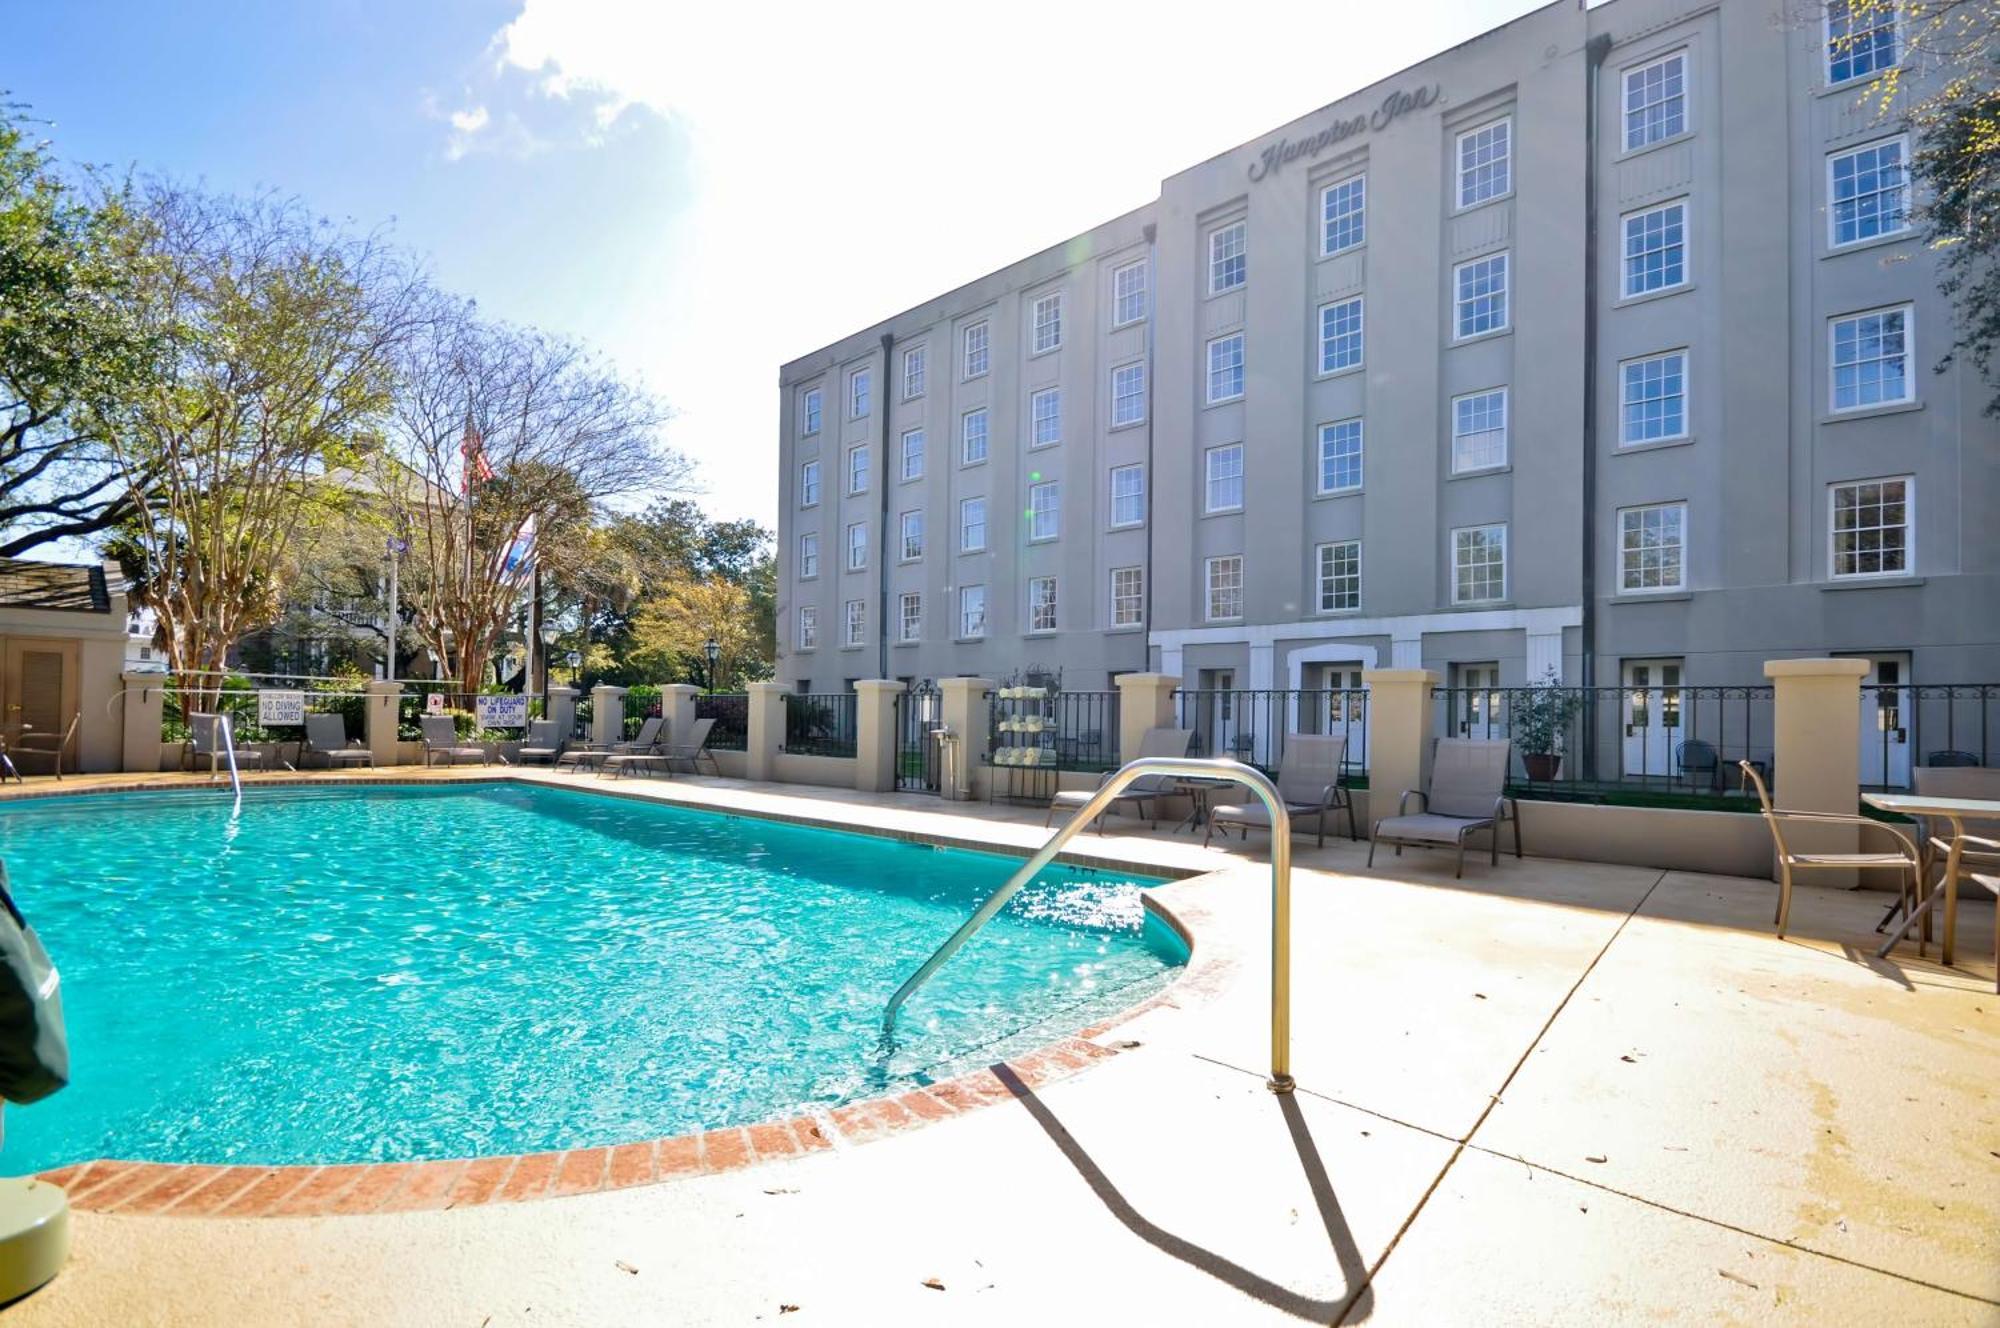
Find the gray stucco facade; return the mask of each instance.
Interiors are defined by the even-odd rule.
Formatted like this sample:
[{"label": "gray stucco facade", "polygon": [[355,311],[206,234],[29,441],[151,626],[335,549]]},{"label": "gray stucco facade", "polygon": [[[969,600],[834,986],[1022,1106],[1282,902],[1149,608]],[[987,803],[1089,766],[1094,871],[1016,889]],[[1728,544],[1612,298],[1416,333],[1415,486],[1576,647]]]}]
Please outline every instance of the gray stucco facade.
[{"label": "gray stucco facade", "polygon": [[[1556,667],[1567,680],[1612,684],[1666,664],[1687,684],[1756,682],[1768,657],[1853,652],[1887,661],[1886,682],[2000,679],[2000,430],[1980,409],[1989,388],[1958,369],[1935,374],[1950,316],[1928,251],[1901,218],[1907,144],[1864,98],[1867,74],[1832,84],[1825,38],[1778,0],[1615,0],[1588,10],[1560,0],[1163,181],[1155,202],[783,366],[781,377],[779,680],[826,691],[871,676],[923,678],[1059,666],[1072,689],[1149,666],[1222,687],[1328,686],[1365,667],[1421,664],[1473,685],[1517,685]],[[922,459],[905,472],[906,437],[922,431]]]}]

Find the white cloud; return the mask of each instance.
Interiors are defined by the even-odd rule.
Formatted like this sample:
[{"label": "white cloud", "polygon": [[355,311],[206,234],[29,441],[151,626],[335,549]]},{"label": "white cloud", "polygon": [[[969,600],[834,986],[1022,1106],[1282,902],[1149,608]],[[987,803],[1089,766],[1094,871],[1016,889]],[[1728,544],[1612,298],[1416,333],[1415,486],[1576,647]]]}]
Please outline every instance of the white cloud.
[{"label": "white cloud", "polygon": [[466,135],[475,134],[489,123],[489,111],[483,106],[477,106],[467,110],[453,111],[448,118],[454,130]]}]

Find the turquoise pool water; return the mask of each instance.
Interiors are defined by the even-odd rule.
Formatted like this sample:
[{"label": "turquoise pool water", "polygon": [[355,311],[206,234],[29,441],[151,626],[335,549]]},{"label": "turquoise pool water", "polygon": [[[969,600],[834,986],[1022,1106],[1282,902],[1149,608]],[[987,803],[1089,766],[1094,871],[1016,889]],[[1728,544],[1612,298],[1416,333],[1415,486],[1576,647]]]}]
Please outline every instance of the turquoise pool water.
[{"label": "turquoise pool water", "polygon": [[897,984],[1013,869],[1008,859],[554,789],[491,784],[467,788],[247,789],[239,820],[217,793],[102,795],[0,805],[0,846],[20,903],[61,968],[72,1051],[72,1086],[33,1107],[6,1109],[0,1169],[12,1175],[88,1157],[271,1164],[422,1159],[606,1144],[766,1119],[890,1090],[987,1062],[1139,1000],[1168,981],[1187,954],[1173,933],[1142,910],[1138,881],[1073,868],[1048,870],[905,1007],[894,1054],[880,1053],[880,1013]]}]

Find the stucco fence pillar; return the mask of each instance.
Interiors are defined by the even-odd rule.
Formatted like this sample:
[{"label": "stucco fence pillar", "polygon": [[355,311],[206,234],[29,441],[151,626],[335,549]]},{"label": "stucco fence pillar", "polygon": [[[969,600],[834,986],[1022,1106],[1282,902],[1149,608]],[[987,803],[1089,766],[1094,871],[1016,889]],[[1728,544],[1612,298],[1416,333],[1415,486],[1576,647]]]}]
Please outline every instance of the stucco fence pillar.
[{"label": "stucco fence pillar", "polygon": [[592,742],[600,747],[609,746],[623,741],[624,699],[627,693],[627,688],[606,684],[599,684],[592,689]]},{"label": "stucco fence pillar", "polygon": [[1433,719],[1432,691],[1440,675],[1422,668],[1364,669],[1362,677],[1368,692],[1368,818],[1361,828],[1368,828],[1371,821],[1394,816],[1403,791],[1424,788],[1432,757]]},{"label": "stucco fence pillar", "polygon": [[547,691],[546,717],[557,725],[558,740],[567,740],[573,735],[575,722],[575,704],[578,690],[568,686],[550,686]]},{"label": "stucco fence pillar", "polygon": [[401,682],[376,680],[367,684],[364,720],[365,740],[375,767],[393,766],[399,763],[399,743],[398,739],[400,700],[403,689]]},{"label": "stucco fence pillar", "polygon": [[[1867,660],[1847,658],[1801,658],[1765,661],[1764,673],[1773,682],[1773,802],[1788,810],[1855,814],[1859,805],[1860,683],[1872,667]],[[1782,828],[1790,850],[1849,854],[1858,851],[1860,826],[1786,821]],[[1814,871],[1805,878],[1816,885],[1857,885],[1854,872]],[[1870,846],[1887,837],[1870,835]]]},{"label": "stucco fence pillar", "polygon": [[896,680],[866,679],[855,681],[857,719],[854,787],[860,792],[885,792],[896,787],[896,698],[906,689]]},{"label": "stucco fence pillar", "polygon": [[1140,754],[1146,733],[1153,728],[1170,728],[1175,726],[1173,694],[1183,685],[1181,677],[1161,672],[1137,672],[1119,675],[1115,680],[1119,695],[1119,760],[1128,763]]},{"label": "stucco fence pillar", "polygon": [[164,698],[168,675],[160,672],[125,672],[120,675],[122,703],[121,770],[130,773],[158,773],[162,766]]},{"label": "stucco fence pillar", "polygon": [[994,680],[985,678],[947,677],[938,680],[941,696],[941,722],[953,737],[949,772],[941,771],[941,794],[948,800],[969,800],[981,796],[991,776],[986,767],[990,741],[988,697],[997,685]]},{"label": "stucco fence pillar", "polygon": [[770,781],[774,776],[775,757],[783,742],[785,734],[785,698],[789,689],[782,683],[763,681],[748,684],[748,709],[745,760],[746,778],[755,781]]},{"label": "stucco fence pillar", "polygon": [[669,684],[660,686],[661,700],[661,714],[665,721],[665,731],[669,742],[677,744],[689,740],[696,721],[697,702],[702,689],[691,684]]}]

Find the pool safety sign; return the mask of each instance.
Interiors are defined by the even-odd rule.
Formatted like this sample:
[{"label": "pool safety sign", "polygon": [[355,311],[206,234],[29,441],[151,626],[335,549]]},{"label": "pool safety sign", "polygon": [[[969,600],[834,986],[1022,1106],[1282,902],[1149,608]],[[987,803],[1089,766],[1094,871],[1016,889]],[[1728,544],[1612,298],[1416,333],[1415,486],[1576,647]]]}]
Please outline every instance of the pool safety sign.
[{"label": "pool safety sign", "polygon": [[485,729],[524,728],[527,722],[527,698],[522,695],[481,695],[476,698],[476,714],[478,726]]},{"label": "pool safety sign", "polygon": [[304,722],[304,694],[300,691],[260,690],[258,694],[258,720],[260,727],[302,726]]}]

